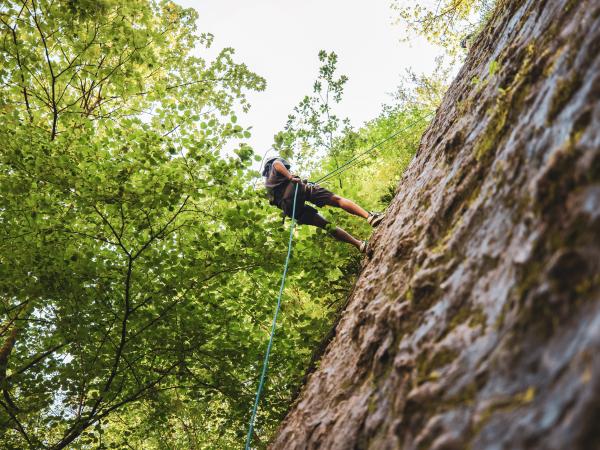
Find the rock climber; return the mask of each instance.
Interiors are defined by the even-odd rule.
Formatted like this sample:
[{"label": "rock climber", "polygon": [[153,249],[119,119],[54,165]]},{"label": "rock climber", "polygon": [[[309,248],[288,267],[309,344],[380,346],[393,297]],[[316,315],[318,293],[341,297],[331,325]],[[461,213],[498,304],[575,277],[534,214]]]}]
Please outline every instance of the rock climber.
[{"label": "rock climber", "polygon": [[307,224],[324,229],[337,240],[352,244],[363,253],[367,253],[368,247],[367,241],[357,239],[341,228],[333,225],[320,215],[314,207],[305,204],[306,200],[318,207],[329,206],[338,207],[354,215],[364,218],[373,227],[377,227],[384,218],[384,214],[370,213],[351,200],[341,197],[316,184],[301,180],[299,176],[290,173],[291,164],[280,156],[268,159],[261,175],[265,178],[265,186],[271,204],[280,208],[286,216],[292,217],[294,193],[296,184],[298,188],[296,203],[295,217],[299,224]]}]

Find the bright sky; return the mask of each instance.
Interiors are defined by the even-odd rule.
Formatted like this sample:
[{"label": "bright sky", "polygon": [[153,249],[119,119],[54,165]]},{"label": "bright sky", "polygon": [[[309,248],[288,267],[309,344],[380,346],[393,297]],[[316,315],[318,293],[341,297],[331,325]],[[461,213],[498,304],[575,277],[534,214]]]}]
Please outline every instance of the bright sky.
[{"label": "bright sky", "polygon": [[214,33],[215,38],[210,57],[224,47],[233,47],[236,51],[236,60],[247,64],[249,68],[267,80],[267,91],[250,94],[251,111],[244,117],[239,117],[241,125],[253,127],[250,143],[260,156],[272,145],[274,134],[283,128],[288,115],[304,95],[310,94],[319,67],[318,50],[335,51],[338,55],[338,73],[349,77],[342,102],[337,110],[339,117],[349,117],[353,125],[358,126],[378,115],[382,104],[390,101],[390,94],[395,90],[405,69],[410,67],[418,73],[433,71],[436,51],[422,40],[415,40],[411,45],[399,42],[400,32],[399,25],[393,25],[393,11],[389,8],[390,0],[201,0],[177,0],[182,6],[195,8],[199,14],[198,31]]}]

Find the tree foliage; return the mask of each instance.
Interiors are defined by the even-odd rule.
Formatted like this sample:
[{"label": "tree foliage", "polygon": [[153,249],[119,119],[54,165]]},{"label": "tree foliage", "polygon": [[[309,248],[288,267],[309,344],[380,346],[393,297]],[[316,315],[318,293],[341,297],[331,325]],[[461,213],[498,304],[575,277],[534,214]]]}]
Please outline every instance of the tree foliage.
[{"label": "tree foliage", "polygon": [[335,52],[328,52],[321,50],[318,54],[318,58],[321,65],[316,79],[313,85],[313,91],[311,95],[306,95],[288,116],[286,124],[283,130],[275,136],[275,142],[273,146],[281,155],[295,158],[297,166],[306,171],[315,170],[315,164],[325,155],[335,158],[334,147],[334,139],[340,136],[344,130],[348,130],[350,126],[347,118],[342,119],[336,114],[334,108],[342,99],[344,87],[348,79],[346,75],[336,76],[336,72],[338,57]]},{"label": "tree foliage", "polygon": [[413,35],[425,37],[429,42],[442,46],[449,54],[455,56],[460,53],[461,43],[476,33],[481,23],[485,21],[496,5],[497,0],[429,0],[421,2],[417,2],[410,0],[393,0],[392,7],[397,13],[397,20],[405,32],[404,38],[408,40]]},{"label": "tree foliage", "polygon": [[[230,368],[243,350],[224,332],[237,307],[233,301],[223,301],[231,287],[221,281],[261,262],[252,251],[240,252],[233,260],[228,254],[240,243],[219,236],[250,216],[233,214],[229,205],[237,200],[239,210],[249,209],[252,201],[245,189],[242,176],[253,154],[243,142],[233,158],[221,158],[220,151],[225,142],[248,135],[231,114],[235,104],[246,105],[244,90],[264,88],[264,80],[233,60],[233,51],[225,48],[212,63],[190,54],[195,45],[210,45],[211,36],[195,34],[195,13],[168,2],[129,1],[74,2],[37,0],[4,3],[1,12],[0,78],[2,82],[0,132],[4,147],[0,160],[1,212],[1,297],[3,314],[0,377],[3,398],[0,402],[1,439],[8,448],[64,448],[79,438],[96,441],[104,423],[132,403],[143,400],[157,413],[170,410],[163,393],[184,385],[188,396],[208,401],[221,396],[234,403],[245,395]],[[252,228],[235,239],[257,245]],[[228,333],[247,333],[238,322]]]}]

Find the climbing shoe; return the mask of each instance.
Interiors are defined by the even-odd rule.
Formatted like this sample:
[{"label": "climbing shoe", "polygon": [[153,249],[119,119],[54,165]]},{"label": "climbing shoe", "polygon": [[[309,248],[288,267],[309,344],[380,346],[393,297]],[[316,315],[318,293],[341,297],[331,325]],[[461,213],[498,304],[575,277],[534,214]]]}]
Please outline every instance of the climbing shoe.
[{"label": "climbing shoe", "polygon": [[369,217],[368,215],[367,221],[372,227],[376,227],[381,223],[385,216],[385,214],[383,213],[369,213]]},{"label": "climbing shoe", "polygon": [[360,252],[366,254],[368,250],[368,241],[364,240],[361,244],[359,248]]}]

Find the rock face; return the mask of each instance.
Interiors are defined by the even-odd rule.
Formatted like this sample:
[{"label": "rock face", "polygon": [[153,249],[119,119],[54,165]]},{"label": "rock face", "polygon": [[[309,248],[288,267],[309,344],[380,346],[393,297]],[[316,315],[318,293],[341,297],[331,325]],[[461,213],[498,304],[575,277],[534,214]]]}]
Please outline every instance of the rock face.
[{"label": "rock face", "polygon": [[557,449],[600,449],[600,2],[589,0],[515,0],[497,11],[486,28],[475,41],[466,62],[448,92],[399,187],[388,216],[374,237],[374,255],[360,276],[334,337],[272,443],[271,449]]}]

